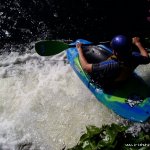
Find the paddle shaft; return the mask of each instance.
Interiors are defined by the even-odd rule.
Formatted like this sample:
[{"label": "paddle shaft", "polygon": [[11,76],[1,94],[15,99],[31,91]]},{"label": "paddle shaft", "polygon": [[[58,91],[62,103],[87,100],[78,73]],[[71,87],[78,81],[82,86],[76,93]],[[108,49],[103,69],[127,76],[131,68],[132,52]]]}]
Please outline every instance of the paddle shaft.
[{"label": "paddle shaft", "polygon": [[[35,49],[38,54],[42,56],[50,56],[55,55],[69,48],[70,47],[75,47],[76,45],[77,44],[71,45],[67,44],[61,41],[54,41],[47,40],[43,41],[40,41],[36,43],[35,44]],[[106,41],[102,42],[96,43],[85,44],[83,44],[87,46],[90,45],[97,45],[102,44],[107,46],[108,48],[110,45],[110,41]],[[147,47],[146,49],[149,54],[150,50],[149,47],[148,49]]]}]

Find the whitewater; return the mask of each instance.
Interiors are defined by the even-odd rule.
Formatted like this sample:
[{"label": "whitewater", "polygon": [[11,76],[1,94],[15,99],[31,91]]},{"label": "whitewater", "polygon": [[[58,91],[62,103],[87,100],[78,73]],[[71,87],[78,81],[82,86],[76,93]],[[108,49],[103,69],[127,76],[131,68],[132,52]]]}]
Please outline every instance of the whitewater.
[{"label": "whitewater", "polygon": [[73,71],[67,61],[65,51],[57,55],[49,57],[42,57],[37,54],[34,49],[21,55],[17,52],[12,52],[8,54],[3,53],[0,57],[0,86],[1,84],[0,93],[0,149],[5,150],[15,150],[21,147],[29,149],[50,150],[59,150],[65,148],[69,148],[75,145],[78,141],[80,137],[85,131],[87,125],[95,125],[99,127],[105,124],[110,124],[113,122],[118,122],[122,119],[117,116],[110,110],[97,101],[90,91],[86,88]]},{"label": "whitewater", "polygon": [[[123,25],[130,22],[131,26],[135,26],[135,31],[131,30],[134,33],[137,29],[137,25],[142,26],[146,32],[146,24],[144,27],[144,23],[138,24],[143,21],[143,19],[138,21],[133,18],[139,18],[138,14],[142,14],[142,5],[128,5],[128,7],[121,6],[122,10],[118,17],[118,12],[114,11],[118,6],[111,3],[108,5],[103,5],[104,1],[100,2],[100,6],[86,1],[79,7],[77,1],[67,1],[59,2],[52,0],[36,0],[25,1],[23,0],[7,0],[3,1],[0,1],[1,6],[0,15],[0,49],[0,122],[0,150],[60,150],[70,148],[77,144],[80,137],[86,130],[86,126],[93,125],[100,127],[104,124],[119,123],[127,123],[126,121],[118,116],[98,101],[83,84],[71,68],[67,61],[65,51],[55,56],[43,57],[39,56],[35,51],[34,46],[35,42],[30,42],[39,39],[58,39],[62,38],[73,39],[82,35],[86,38],[88,34],[92,38],[93,34],[100,39],[111,35],[109,24],[113,27],[118,26],[118,19]],[[136,72],[142,76],[146,82],[146,83],[150,85],[150,72],[149,74],[150,65],[142,65],[137,68]],[[124,14],[126,12],[126,8],[133,8],[128,10],[128,14],[132,14],[134,7],[138,17],[130,15],[120,18],[120,14]],[[141,124],[133,124],[137,127],[133,127],[131,132],[133,132],[140,129]],[[128,24],[124,31],[130,31]],[[145,124],[146,128],[150,128],[150,124]],[[113,33],[118,31],[118,29],[113,28]],[[108,7],[110,11],[111,14],[108,13]],[[28,45],[24,44],[28,41]],[[15,43],[15,47],[12,45]],[[81,22],[78,21],[80,18]]]},{"label": "whitewater", "polygon": [[[100,127],[104,124],[118,123],[125,122],[125,120],[116,115],[97,100],[83,84],[71,68],[67,61],[65,51],[54,56],[45,57],[39,56],[35,51],[33,42],[31,44],[33,48],[29,50],[27,46],[25,53],[19,54],[19,49],[10,53],[3,53],[0,57],[0,86],[1,84],[0,93],[0,149],[5,150],[32,149],[30,150],[58,150],[70,148],[77,144],[81,135],[86,131],[86,126],[93,125]],[[142,76],[150,86],[149,71],[150,65],[144,65],[146,66],[141,66],[135,71]]]}]

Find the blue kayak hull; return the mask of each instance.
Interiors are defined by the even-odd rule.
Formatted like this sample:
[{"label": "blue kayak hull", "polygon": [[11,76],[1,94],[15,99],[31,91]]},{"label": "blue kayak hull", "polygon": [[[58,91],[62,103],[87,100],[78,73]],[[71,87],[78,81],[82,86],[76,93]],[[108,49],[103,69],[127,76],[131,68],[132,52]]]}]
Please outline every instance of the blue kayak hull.
[{"label": "blue kayak hull", "polygon": [[[104,90],[91,81],[90,77],[82,68],[79,60],[77,48],[73,47],[66,50],[68,60],[72,68],[81,80],[90,91],[94,94],[98,101],[99,101],[112,110],[118,115],[126,119],[133,121],[139,122],[143,122],[147,121],[150,117],[150,88],[141,78],[136,75],[129,80],[125,85],[123,85],[118,89],[113,89],[109,92],[104,91]],[[106,50],[106,51],[110,51],[112,50],[104,45],[97,45],[100,47]],[[86,43],[87,42],[83,43],[86,44]]]}]

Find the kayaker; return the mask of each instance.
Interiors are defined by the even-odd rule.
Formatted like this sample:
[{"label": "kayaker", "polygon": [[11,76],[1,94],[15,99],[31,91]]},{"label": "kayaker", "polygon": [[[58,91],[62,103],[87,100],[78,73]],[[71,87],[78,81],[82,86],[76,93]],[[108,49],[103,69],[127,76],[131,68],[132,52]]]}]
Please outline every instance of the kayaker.
[{"label": "kayaker", "polygon": [[[133,37],[131,40],[126,37],[127,36],[121,35],[117,35],[111,40],[110,45],[112,47],[113,53],[111,57],[110,57],[106,60],[96,64],[88,63],[84,55],[82,47],[82,43],[77,43],[76,46],[77,49],[79,54],[79,59],[82,67],[86,72],[90,74],[93,80],[100,85],[104,87],[108,87],[111,85],[117,85],[124,81],[126,81],[131,75],[136,67],[141,64],[148,64],[150,61],[148,54],[144,47],[142,45],[139,37]],[[132,44],[133,44],[138,48],[139,52],[133,52],[131,46],[132,48]]]}]

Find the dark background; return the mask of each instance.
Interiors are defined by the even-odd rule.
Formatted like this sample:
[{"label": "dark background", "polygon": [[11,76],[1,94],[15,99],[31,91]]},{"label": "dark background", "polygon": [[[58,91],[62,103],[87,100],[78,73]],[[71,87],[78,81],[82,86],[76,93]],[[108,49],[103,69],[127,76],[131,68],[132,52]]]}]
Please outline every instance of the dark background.
[{"label": "dark background", "polygon": [[[150,23],[147,18],[150,14],[149,12],[150,6],[149,7],[150,1],[148,0],[35,0],[0,0],[0,28],[1,26],[0,34],[1,46],[8,42],[15,43],[21,43],[33,41],[39,39],[73,39],[82,38],[94,41],[109,40],[116,34],[125,34],[129,36],[150,36]],[[8,31],[9,35],[5,33]]]}]

